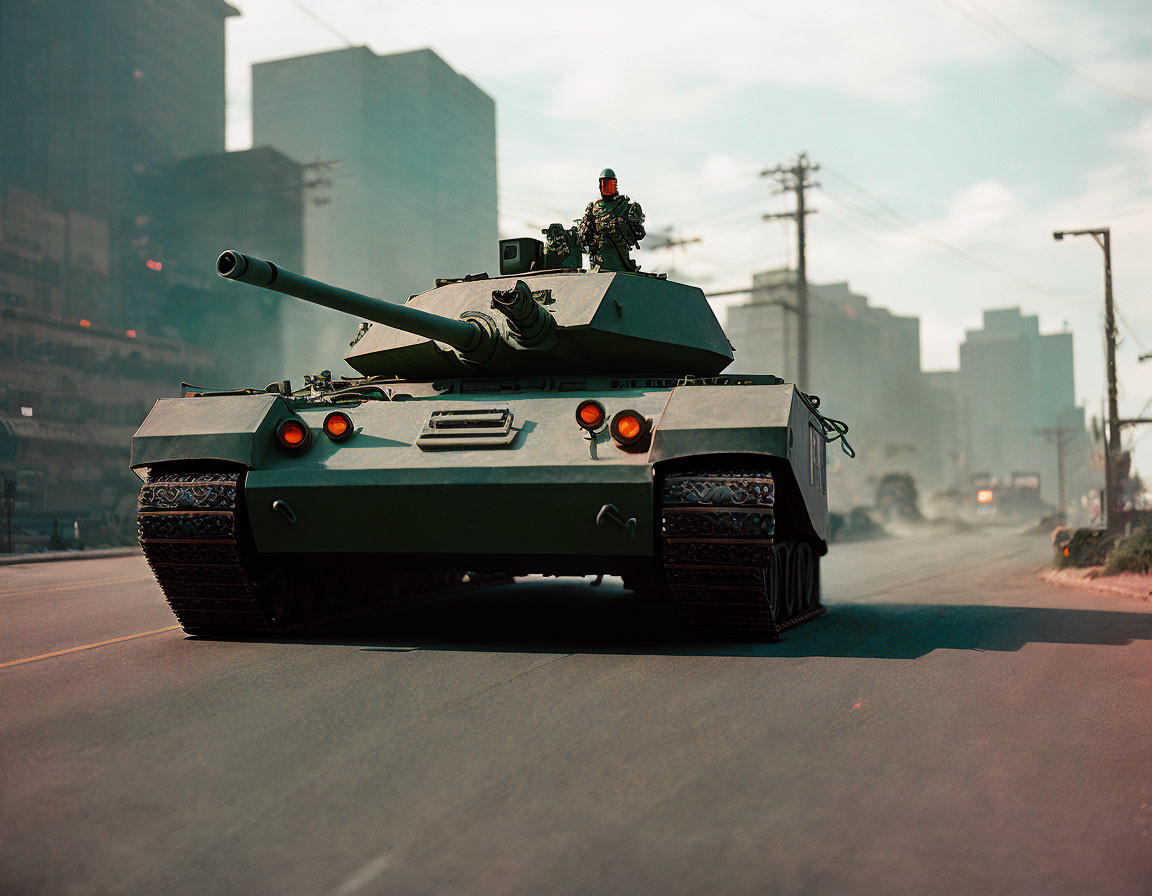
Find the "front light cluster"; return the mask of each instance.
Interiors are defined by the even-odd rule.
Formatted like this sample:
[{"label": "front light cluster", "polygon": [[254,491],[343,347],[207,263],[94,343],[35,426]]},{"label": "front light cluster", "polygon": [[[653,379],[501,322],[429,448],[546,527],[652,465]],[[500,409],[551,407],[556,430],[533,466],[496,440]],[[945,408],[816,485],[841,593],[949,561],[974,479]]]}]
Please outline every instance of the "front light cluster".
[{"label": "front light cluster", "polygon": [[[632,408],[618,411],[612,418],[608,426],[611,437],[622,449],[642,448],[651,432],[651,420]],[[590,433],[596,433],[603,428],[607,419],[607,413],[602,403],[595,399],[588,399],[579,404],[576,411],[576,422],[581,428]]]},{"label": "front light cluster", "polygon": [[[303,420],[297,417],[290,417],[280,423],[276,430],[275,438],[282,451],[291,456],[297,456],[307,451],[312,443],[312,431]],[[352,436],[355,430],[353,422],[348,414],[342,411],[333,411],[326,416],[322,425],[323,432],[332,441],[337,443],[344,442]]]}]

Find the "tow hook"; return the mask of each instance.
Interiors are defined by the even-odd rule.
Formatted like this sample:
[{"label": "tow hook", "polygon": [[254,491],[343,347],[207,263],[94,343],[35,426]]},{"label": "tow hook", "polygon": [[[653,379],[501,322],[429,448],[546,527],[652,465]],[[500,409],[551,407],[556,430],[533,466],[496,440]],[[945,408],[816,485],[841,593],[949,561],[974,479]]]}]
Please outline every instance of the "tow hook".
[{"label": "tow hook", "polygon": [[296,522],[296,515],[288,504],[284,501],[276,498],[271,505],[272,510],[281,513],[291,525]]},{"label": "tow hook", "polygon": [[600,526],[606,521],[613,523],[621,527],[628,538],[634,538],[638,521],[635,517],[631,517],[626,520],[622,518],[618,509],[614,504],[606,504],[598,512],[596,518],[596,525]]}]

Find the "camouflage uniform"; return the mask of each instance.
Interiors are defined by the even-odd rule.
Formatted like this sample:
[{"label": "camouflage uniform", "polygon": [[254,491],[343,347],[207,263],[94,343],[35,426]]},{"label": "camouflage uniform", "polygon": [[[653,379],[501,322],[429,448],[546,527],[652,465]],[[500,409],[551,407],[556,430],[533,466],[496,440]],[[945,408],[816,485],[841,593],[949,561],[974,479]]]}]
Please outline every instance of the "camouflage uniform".
[{"label": "camouflage uniform", "polygon": [[547,269],[565,268],[575,270],[582,266],[582,253],[578,242],[575,226],[567,230],[562,223],[554,223],[541,231],[545,236],[542,268]]},{"label": "camouflage uniform", "polygon": [[639,204],[630,201],[627,196],[618,193],[590,202],[578,227],[578,236],[581,245],[590,252],[592,265],[603,271],[638,271],[638,267],[629,256],[629,250],[637,246],[646,234],[644,226],[645,216]]}]

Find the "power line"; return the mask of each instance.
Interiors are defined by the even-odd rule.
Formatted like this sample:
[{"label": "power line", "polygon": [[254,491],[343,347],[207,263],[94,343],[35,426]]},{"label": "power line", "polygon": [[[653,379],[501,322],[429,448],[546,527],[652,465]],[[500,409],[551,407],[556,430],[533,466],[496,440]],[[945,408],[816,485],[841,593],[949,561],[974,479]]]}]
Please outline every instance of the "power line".
[{"label": "power line", "polygon": [[1115,312],[1125,329],[1133,339],[1141,350],[1147,350],[1146,347],[1137,335],[1134,329],[1129,323],[1120,311],[1119,308],[1115,308]]},{"label": "power line", "polygon": [[1136,94],[1103,81],[1090,75],[1028,40],[1011,28],[1004,22],[972,0],[967,0],[967,5],[971,7],[984,21],[974,15],[971,11],[953,0],[942,0],[946,5],[983,28],[987,29],[989,23],[1015,41],[1050,64],[1091,84],[1099,89],[1145,104],[1152,105],[1152,98]]},{"label": "power line", "polygon": [[1030,290],[1063,302],[1075,301],[1073,297],[1057,293],[1052,290],[1021,277],[997,264],[984,260],[953,244],[939,238],[929,232],[831,166],[826,164],[823,169],[862,195],[896,221],[919,235],[924,239],[962,258],[972,264],[985,268]]},{"label": "power line", "polygon": [[357,46],[349,38],[299,0],[289,0],[289,2],[307,15],[326,29],[341,39],[349,48]]},{"label": "power line", "polygon": [[695,218],[689,218],[686,222],[688,226],[694,227],[704,222],[717,218],[722,218],[730,214],[742,212],[754,205],[759,204],[760,198],[755,196],[746,198],[736,204],[708,212]]}]

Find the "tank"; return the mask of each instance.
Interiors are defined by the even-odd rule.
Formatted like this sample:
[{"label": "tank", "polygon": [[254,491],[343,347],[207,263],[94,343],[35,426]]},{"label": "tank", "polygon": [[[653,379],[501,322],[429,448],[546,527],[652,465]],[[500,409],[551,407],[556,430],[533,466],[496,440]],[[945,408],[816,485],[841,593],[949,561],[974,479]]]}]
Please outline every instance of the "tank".
[{"label": "tank", "polygon": [[847,426],[821,414],[819,400],[775,376],[724,372],[734,360],[730,344],[701,290],[658,275],[559,268],[536,239],[501,240],[499,274],[446,279],[401,305],[332,286],[230,249],[218,257],[219,276],[325,306],[365,321],[345,357],[358,376],[333,378],[329,371],[260,388],[196,392],[158,401],[133,438],[131,466],[142,478],[138,528],[144,553],[183,629],[190,634],[215,637],[283,633],[344,613],[442,590],[482,585],[528,574],[622,576],[627,587],[669,599],[693,638],[765,642],[821,614],[819,565],[828,541],[827,443],[844,438]]}]

